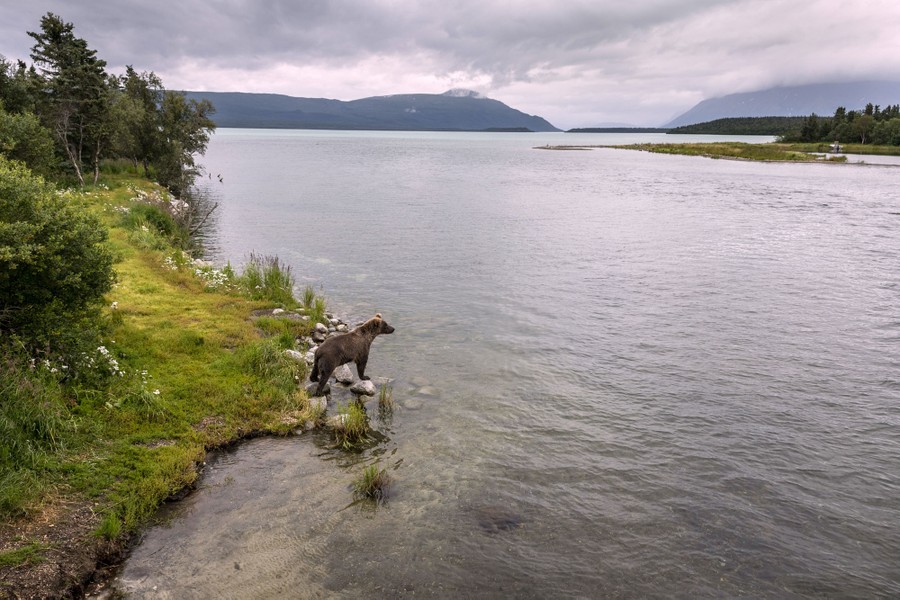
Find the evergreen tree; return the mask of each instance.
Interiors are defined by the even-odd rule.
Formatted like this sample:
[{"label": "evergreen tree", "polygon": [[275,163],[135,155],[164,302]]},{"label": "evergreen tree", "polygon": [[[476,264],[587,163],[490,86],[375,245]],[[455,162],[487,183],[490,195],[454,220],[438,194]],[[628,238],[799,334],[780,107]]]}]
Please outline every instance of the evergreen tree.
[{"label": "evergreen tree", "polygon": [[45,84],[38,102],[39,110],[71,166],[80,184],[84,185],[83,167],[85,155],[91,159],[96,178],[103,145],[108,137],[108,113],[109,91],[104,61],[96,57],[96,51],[89,49],[85,40],[74,36],[72,23],[66,23],[57,15],[48,12],[41,20],[41,32],[27,32],[36,41],[30,56],[42,74]]}]

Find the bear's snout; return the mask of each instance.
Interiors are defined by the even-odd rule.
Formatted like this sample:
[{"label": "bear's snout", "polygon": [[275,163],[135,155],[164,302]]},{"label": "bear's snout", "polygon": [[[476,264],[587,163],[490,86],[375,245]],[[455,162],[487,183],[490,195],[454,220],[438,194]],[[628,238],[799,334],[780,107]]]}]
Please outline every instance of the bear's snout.
[{"label": "bear's snout", "polygon": [[394,327],[391,326],[386,323],[384,323],[384,327],[383,328],[382,333],[386,334],[390,334],[394,332],[395,331]]}]

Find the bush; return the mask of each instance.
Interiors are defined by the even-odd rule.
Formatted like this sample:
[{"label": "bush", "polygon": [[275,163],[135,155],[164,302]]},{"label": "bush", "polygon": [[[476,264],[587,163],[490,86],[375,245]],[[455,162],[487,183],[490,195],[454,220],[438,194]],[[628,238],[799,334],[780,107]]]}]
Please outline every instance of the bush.
[{"label": "bush", "polygon": [[65,200],[40,178],[33,175],[23,165],[0,158],[0,333],[18,335],[27,346],[51,346],[71,333],[72,324],[96,315],[105,293],[110,290],[115,278],[112,254],[106,245],[107,231],[96,218]]},{"label": "bush", "polygon": [[0,107],[0,153],[10,159],[24,162],[28,168],[39,175],[46,176],[51,174],[56,163],[54,152],[54,146],[51,132],[40,124],[38,117],[30,113],[19,114],[7,113]]}]

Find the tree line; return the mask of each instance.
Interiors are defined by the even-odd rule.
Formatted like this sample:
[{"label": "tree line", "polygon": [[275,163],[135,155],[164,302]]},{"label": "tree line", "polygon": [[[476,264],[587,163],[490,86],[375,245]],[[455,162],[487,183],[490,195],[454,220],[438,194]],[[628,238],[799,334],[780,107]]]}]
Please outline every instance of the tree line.
[{"label": "tree line", "polygon": [[30,56],[33,64],[27,65],[23,60],[11,61],[0,55],[0,155],[23,162],[35,173],[51,179],[73,179],[82,187],[87,179],[98,182],[101,162],[106,159],[126,159],[176,194],[184,194],[200,171],[194,156],[204,153],[215,124],[211,119],[214,109],[209,101],[187,100],[183,93],[166,90],[159,77],[152,72],[139,72],[129,65],[124,74],[114,75],[106,72],[106,64],[86,42],[75,35],[73,25],[51,12],[41,18],[39,31],[27,33],[34,41]]},{"label": "tree line", "polygon": [[820,117],[814,113],[804,118],[799,127],[781,137],[784,142],[834,142],[900,146],[900,105],[889,105],[885,108],[869,103],[861,110],[848,110],[844,107],[838,107],[832,117]]},{"label": "tree line", "polygon": [[736,135],[755,135],[778,136],[785,135],[802,125],[804,117],[770,116],[768,117],[736,117],[717,119],[712,121],[676,127],[665,131],[670,134]]}]

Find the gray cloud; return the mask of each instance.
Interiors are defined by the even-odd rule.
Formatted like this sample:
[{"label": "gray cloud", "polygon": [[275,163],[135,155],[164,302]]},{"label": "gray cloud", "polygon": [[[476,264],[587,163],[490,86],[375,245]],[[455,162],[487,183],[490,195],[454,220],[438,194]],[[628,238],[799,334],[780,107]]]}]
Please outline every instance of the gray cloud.
[{"label": "gray cloud", "polygon": [[76,31],[118,72],[127,64],[157,72],[169,88],[259,91],[350,99],[370,95],[410,92],[440,92],[455,86],[471,87],[529,113],[540,114],[561,127],[586,126],[612,121],[655,126],[707,97],[780,85],[843,80],[900,79],[900,58],[895,37],[900,28],[900,6],[893,0],[876,0],[852,4],[830,0],[637,0],[528,1],[458,0],[410,2],[383,0],[363,2],[263,0],[185,0],[169,3],[39,0],[26,4],[5,0],[0,8],[0,53],[10,58],[27,58],[31,42],[25,31],[38,29],[40,17],[50,10],[75,24]]}]

